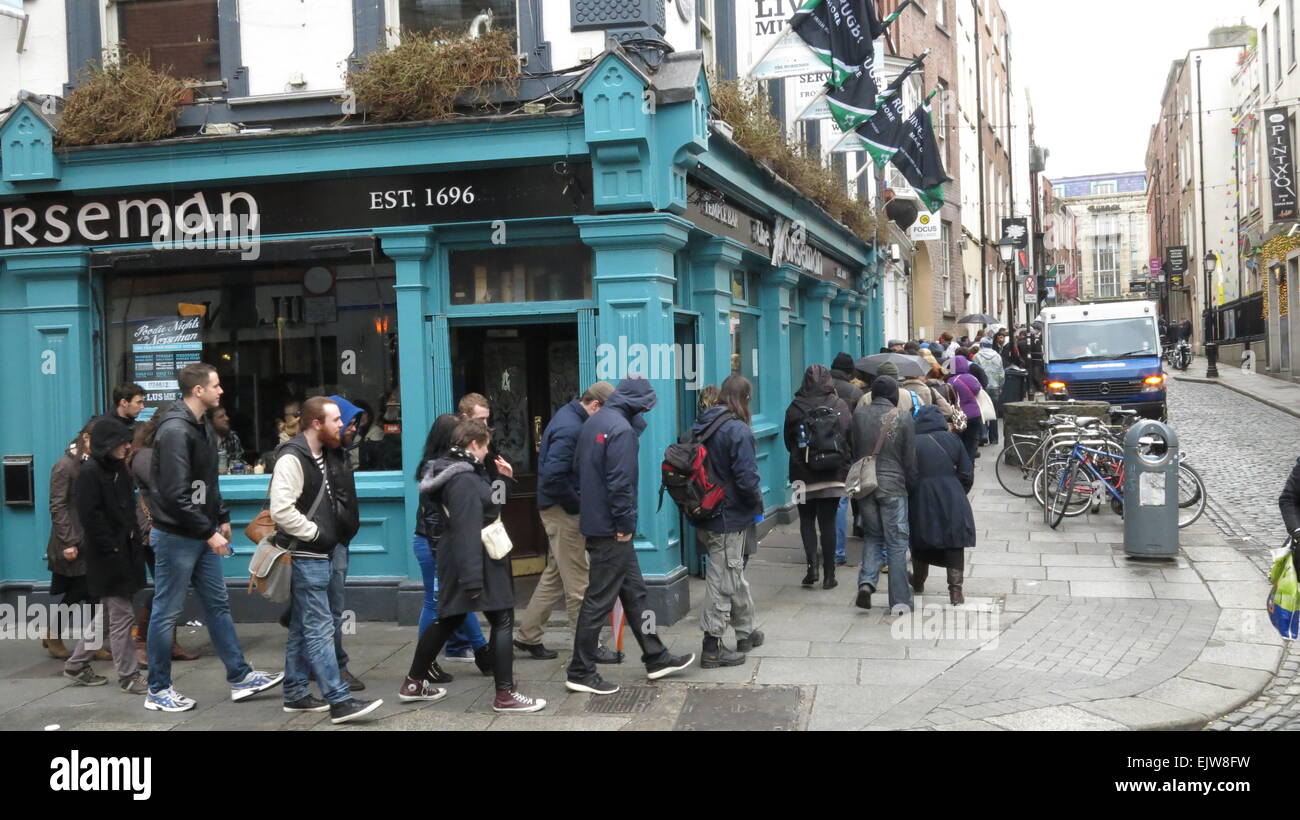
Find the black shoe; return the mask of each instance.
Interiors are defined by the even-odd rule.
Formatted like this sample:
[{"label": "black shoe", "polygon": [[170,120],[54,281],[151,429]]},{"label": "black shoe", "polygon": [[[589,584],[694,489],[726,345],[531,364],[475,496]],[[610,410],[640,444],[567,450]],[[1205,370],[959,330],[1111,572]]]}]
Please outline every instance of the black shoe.
[{"label": "black shoe", "polygon": [[518,640],[514,640],[513,644],[515,648],[524,652],[533,659],[538,660],[548,660],[558,658],[558,653],[552,650],[547,649],[543,644],[526,644]]},{"label": "black shoe", "polygon": [[802,586],[809,587],[813,586],[819,579],[819,573],[817,565],[809,565],[807,573],[800,583]]},{"label": "black shoe", "polygon": [[679,656],[670,656],[663,661],[647,665],[647,677],[651,680],[656,680],[686,669],[695,661],[695,654]]},{"label": "black shoe", "polygon": [[867,583],[859,586],[855,603],[857,607],[868,610],[871,609],[871,597],[874,590]]},{"label": "black shoe", "polygon": [[747,636],[742,638],[738,637],[737,642],[737,651],[744,653],[748,652],[764,643],[765,637],[764,633],[758,630],[754,630]]},{"label": "black shoe", "polygon": [[822,586],[824,590],[828,590],[836,588],[838,584],[837,580],[832,576],[828,575],[823,582]]},{"label": "black shoe", "polygon": [[701,660],[701,667],[707,669],[736,666],[743,664],[746,660],[745,655],[731,650],[721,643],[721,639],[711,636],[705,636]]},{"label": "black shoe", "polygon": [[594,675],[590,678],[582,681],[577,681],[570,679],[566,680],[565,685],[569,691],[599,695],[610,695],[619,691],[619,686],[604,681],[599,675]]},{"label": "black shoe", "polygon": [[352,692],[363,691],[366,687],[365,683],[353,675],[348,669],[343,668],[340,676],[343,682],[347,684]]},{"label": "black shoe", "polygon": [[602,645],[598,645],[595,655],[594,661],[599,664],[621,664],[625,658],[624,653],[612,650]]},{"label": "black shoe", "polygon": [[436,662],[431,663],[425,679],[436,684],[444,684],[452,682],[455,679],[453,675],[444,671]]},{"label": "black shoe", "polygon": [[481,673],[485,676],[492,676],[494,669],[494,663],[489,645],[485,645],[474,650],[474,662]]},{"label": "black shoe", "polygon": [[383,699],[367,701],[354,698],[339,703],[330,705],[330,723],[335,724],[340,724],[359,719],[373,711],[383,704]]},{"label": "black shoe", "polygon": [[294,702],[285,702],[283,706],[283,711],[287,713],[310,712],[322,712],[330,710],[330,704],[326,701],[308,694],[304,697]]}]

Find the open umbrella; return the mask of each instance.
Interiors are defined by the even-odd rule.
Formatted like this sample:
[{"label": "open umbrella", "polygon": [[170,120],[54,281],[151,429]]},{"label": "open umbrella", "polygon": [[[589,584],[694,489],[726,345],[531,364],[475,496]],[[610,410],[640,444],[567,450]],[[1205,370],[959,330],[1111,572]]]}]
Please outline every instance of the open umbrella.
[{"label": "open umbrella", "polygon": [[957,324],[976,324],[989,325],[1000,322],[1000,318],[984,313],[978,313],[969,315],[958,320]]},{"label": "open umbrella", "polygon": [[858,359],[854,367],[864,373],[875,375],[882,363],[891,362],[898,368],[900,378],[923,378],[929,371],[930,367],[921,357],[894,353],[881,353]]}]

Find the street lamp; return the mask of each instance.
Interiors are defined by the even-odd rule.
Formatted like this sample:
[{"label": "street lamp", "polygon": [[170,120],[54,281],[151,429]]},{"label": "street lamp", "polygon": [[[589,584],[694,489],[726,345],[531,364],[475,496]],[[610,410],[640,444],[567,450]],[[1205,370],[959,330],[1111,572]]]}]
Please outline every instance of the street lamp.
[{"label": "street lamp", "polygon": [[1008,332],[1010,333],[1014,325],[1014,318],[1015,292],[1013,268],[1012,264],[1015,256],[1016,246],[1016,241],[1008,237],[1004,237],[997,244],[1000,259],[1007,268],[1008,283],[1007,288]]},{"label": "street lamp", "polygon": [[1217,258],[1213,252],[1208,251],[1203,259],[1204,277],[1204,346],[1207,362],[1206,378],[1219,378],[1217,367],[1217,344],[1211,341],[1213,335],[1213,310],[1211,302],[1211,277],[1217,265]]}]

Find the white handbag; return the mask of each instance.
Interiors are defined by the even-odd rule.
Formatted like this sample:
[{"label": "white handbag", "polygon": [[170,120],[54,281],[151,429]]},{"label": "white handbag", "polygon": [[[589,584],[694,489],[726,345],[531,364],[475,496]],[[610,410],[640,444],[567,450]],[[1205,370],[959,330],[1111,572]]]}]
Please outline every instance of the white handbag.
[{"label": "white handbag", "polygon": [[[482,528],[481,533],[481,541],[489,558],[493,560],[501,560],[509,554],[513,547],[511,540],[499,515],[492,523]],[[441,505],[447,521],[450,521],[450,514],[446,506]]]}]

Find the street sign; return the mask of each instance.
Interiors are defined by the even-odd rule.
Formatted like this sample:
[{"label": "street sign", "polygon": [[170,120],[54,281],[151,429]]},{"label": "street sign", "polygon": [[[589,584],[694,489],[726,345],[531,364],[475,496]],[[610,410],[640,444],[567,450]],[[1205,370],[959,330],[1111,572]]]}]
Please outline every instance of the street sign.
[{"label": "street sign", "polygon": [[909,238],[914,241],[932,241],[941,239],[941,222],[936,215],[925,213],[920,215],[909,229]]},{"label": "street sign", "polygon": [[1167,273],[1170,287],[1180,289],[1183,285],[1183,277],[1187,270],[1187,246],[1170,246],[1165,249],[1168,263]]},{"label": "street sign", "polygon": [[1036,277],[1032,276],[1027,276],[1024,280],[1024,292],[1026,297],[1026,301],[1037,301],[1037,286]]},{"label": "street sign", "polygon": [[1001,218],[1001,224],[1002,240],[1010,239],[1014,244],[1014,248],[1021,249],[1028,247],[1028,218]]},{"label": "street sign", "polygon": [[1149,263],[1149,274],[1151,281],[1157,282],[1162,281],[1162,260],[1159,258],[1152,258]]},{"label": "street sign", "polygon": [[1147,283],[1144,281],[1130,281],[1130,293],[1147,293]]}]

